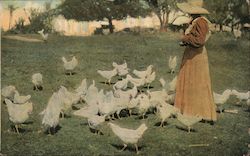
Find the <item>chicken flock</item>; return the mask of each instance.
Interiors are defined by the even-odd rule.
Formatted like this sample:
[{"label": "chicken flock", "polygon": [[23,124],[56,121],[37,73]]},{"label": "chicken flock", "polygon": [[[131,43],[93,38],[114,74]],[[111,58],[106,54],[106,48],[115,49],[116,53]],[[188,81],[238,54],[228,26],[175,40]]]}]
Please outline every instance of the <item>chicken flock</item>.
[{"label": "chicken flock", "polygon": [[[108,85],[112,85],[111,90],[106,91],[97,87],[94,79],[88,87],[87,79],[83,79],[78,87],[73,90],[69,90],[64,86],[60,86],[58,90],[54,92],[48,100],[47,106],[38,114],[42,116],[42,123],[44,130],[50,134],[54,134],[56,128],[59,124],[60,118],[64,118],[65,114],[69,113],[74,105],[81,103],[83,103],[83,107],[79,108],[71,114],[82,117],[87,119],[89,128],[93,130],[98,134],[102,133],[101,128],[106,122],[112,131],[124,144],[123,151],[127,146],[127,144],[134,144],[137,153],[139,152],[137,144],[140,139],[148,128],[145,123],[141,124],[137,129],[131,129],[115,124],[112,120],[121,118],[120,115],[122,111],[126,110],[128,116],[137,115],[144,120],[148,112],[156,115],[160,122],[160,127],[164,127],[164,122],[169,118],[174,117],[181,123],[187,127],[187,131],[189,132],[194,124],[202,120],[201,116],[188,116],[181,113],[177,108],[173,106],[175,98],[175,91],[177,79],[177,75],[170,81],[166,81],[162,77],[158,80],[161,85],[161,89],[152,91],[151,83],[155,81],[156,77],[156,72],[153,65],[149,65],[142,70],[133,69],[131,73],[126,61],[122,65],[115,62],[112,63],[113,70],[97,70],[97,75],[101,76]],[[6,105],[9,116],[9,120],[14,124],[17,133],[19,133],[18,126],[26,122],[33,110],[33,104],[31,101],[31,95],[20,95],[15,86],[9,85],[1,89],[1,95],[5,98],[4,102]],[[224,105],[231,95],[235,95],[239,100],[239,102],[246,101],[250,110],[250,92],[242,93],[235,90],[226,89],[222,94],[214,93],[214,100],[221,113]],[[78,64],[78,61],[74,55],[71,60],[67,61],[65,57],[62,57],[63,66],[65,70],[65,74],[73,75]],[[41,73],[36,73],[31,76],[31,81],[34,86],[35,91],[43,91],[43,79]],[[174,74],[177,64],[176,57],[171,56],[168,61],[170,74]],[[119,77],[118,81],[114,82],[114,77]]]}]

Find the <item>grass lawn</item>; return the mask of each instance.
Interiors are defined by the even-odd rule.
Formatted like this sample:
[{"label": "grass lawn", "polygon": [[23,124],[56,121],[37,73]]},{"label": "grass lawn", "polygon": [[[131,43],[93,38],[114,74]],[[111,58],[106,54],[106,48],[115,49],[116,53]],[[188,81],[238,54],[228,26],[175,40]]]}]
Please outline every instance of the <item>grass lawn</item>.
[{"label": "grass lawn", "polygon": [[[102,77],[98,75],[97,70],[108,70],[112,69],[112,61],[120,63],[126,60],[129,68],[141,70],[145,68],[152,63],[156,72],[156,79],[152,84],[152,90],[160,90],[160,84],[158,80],[161,76],[167,80],[171,80],[175,76],[168,73],[168,59],[170,55],[177,55],[178,63],[178,70],[180,64],[184,49],[178,45],[178,39],[179,35],[174,33],[164,33],[153,35],[131,35],[131,34],[100,36],[80,37],[50,36],[47,43],[35,42],[26,42],[2,38],[1,49],[1,86],[14,85],[21,95],[31,94],[34,108],[33,113],[30,117],[27,123],[21,126],[24,131],[19,135],[11,130],[6,106],[1,102],[1,134],[1,153],[9,155],[135,155],[135,151],[134,146],[129,145],[125,151],[119,152],[123,144],[112,132],[106,123],[102,126],[101,130],[104,135],[96,135],[90,132],[86,119],[74,116],[69,113],[69,117],[64,119],[60,119],[60,123],[61,129],[54,136],[48,136],[43,133],[38,133],[41,128],[41,121],[42,117],[38,115],[46,106],[50,96],[63,85],[71,91],[78,86],[83,78],[87,78],[88,84],[95,80],[99,89],[112,90],[111,86],[104,85]],[[236,97],[231,97],[225,105],[226,108],[239,110],[239,114],[232,114],[226,113],[218,114],[218,120],[214,126],[207,123],[197,123],[194,127],[195,131],[189,134],[184,130],[182,130],[182,125],[175,119],[169,119],[167,124],[164,128],[160,128],[155,125],[160,121],[154,114],[149,114],[147,119],[143,120],[139,119],[135,116],[118,119],[113,122],[124,127],[136,128],[142,123],[146,123],[148,128],[143,137],[139,142],[140,155],[181,155],[185,156],[190,155],[198,156],[202,155],[209,156],[215,155],[222,156],[241,156],[249,151],[248,146],[250,139],[248,132],[250,125],[250,114],[243,102],[242,108],[236,105]],[[236,89],[240,91],[245,91],[250,90],[250,40],[242,39],[236,41],[229,35],[219,33],[213,35],[210,39],[207,44],[213,90],[221,94],[225,89]],[[71,76],[65,75],[61,59],[62,56],[71,57],[70,55],[75,55],[80,62],[75,75]],[[31,75],[37,72],[42,73],[44,82],[44,90],[40,92],[32,91],[33,87],[31,81]],[[200,144],[202,143],[210,145],[207,147],[189,147],[190,144]],[[28,37],[39,38],[39,35],[25,35]]]}]

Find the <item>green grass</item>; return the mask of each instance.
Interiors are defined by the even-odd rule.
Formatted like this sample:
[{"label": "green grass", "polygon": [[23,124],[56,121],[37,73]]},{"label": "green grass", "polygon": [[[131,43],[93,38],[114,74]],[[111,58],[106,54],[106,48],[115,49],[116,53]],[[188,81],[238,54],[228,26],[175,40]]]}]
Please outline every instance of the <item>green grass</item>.
[{"label": "green grass", "polygon": [[[156,81],[152,83],[153,90],[160,90],[160,84],[157,80],[161,77],[170,80],[175,76],[168,74],[168,59],[170,55],[177,55],[178,59],[178,69],[180,64],[184,49],[185,48],[177,46],[179,34],[169,33],[164,33],[153,35],[131,35],[127,34],[121,35],[78,37],[50,36],[48,43],[31,43],[6,39],[2,39],[1,82],[2,87],[8,85],[15,85],[17,89],[22,95],[31,94],[34,107],[34,111],[29,120],[31,124],[26,124],[21,127],[26,130],[22,134],[18,135],[13,131],[9,132],[11,123],[8,119],[7,107],[2,103],[2,119],[1,128],[2,135],[1,146],[1,153],[9,155],[135,155],[134,147],[130,146],[123,153],[118,152],[122,147],[122,143],[111,131],[106,122],[101,129],[104,135],[95,135],[90,132],[86,123],[86,119],[73,116],[60,120],[61,129],[55,135],[51,136],[41,133],[37,133],[41,128],[41,118],[38,114],[46,107],[49,98],[62,84],[71,90],[79,85],[82,79],[87,78],[88,84],[95,80],[99,89],[111,90],[111,87],[100,83],[103,79],[96,73],[97,69],[111,69],[113,60],[121,64],[125,58],[130,69],[145,69],[149,64],[153,64],[157,74]],[[206,123],[199,123],[194,126],[196,132],[189,134],[177,127],[184,127],[174,119],[169,119],[168,124],[163,128],[156,127],[155,124],[159,122],[155,115],[150,114],[146,120],[141,120],[134,116],[113,121],[121,126],[135,128],[145,121],[149,128],[139,142],[140,155],[195,155],[241,156],[248,151],[247,145],[250,141],[248,130],[250,124],[249,113],[245,111],[247,107],[238,107],[235,105],[236,99],[232,97],[227,103],[226,107],[240,110],[238,114],[227,114],[229,113],[218,114],[218,121],[214,126]],[[213,34],[207,44],[213,90],[219,93],[228,88],[243,91],[250,90],[250,63],[249,40],[241,39],[236,41],[230,36],[226,36],[223,33]],[[77,74],[73,76],[68,76],[64,75],[61,58],[63,56],[69,57],[74,54],[79,60],[79,65],[77,69]],[[40,92],[32,91],[31,75],[36,72],[43,73],[44,85],[44,90]],[[189,147],[188,144],[198,144],[200,143],[208,143],[209,147]],[[30,37],[38,38],[38,35],[26,35]]]}]

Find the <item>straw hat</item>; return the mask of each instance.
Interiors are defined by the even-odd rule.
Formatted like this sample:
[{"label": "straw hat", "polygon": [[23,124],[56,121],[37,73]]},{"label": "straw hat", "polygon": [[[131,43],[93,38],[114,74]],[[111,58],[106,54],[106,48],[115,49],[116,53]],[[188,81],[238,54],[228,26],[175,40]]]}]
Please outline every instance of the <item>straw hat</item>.
[{"label": "straw hat", "polygon": [[187,0],[187,2],[181,3],[177,3],[177,7],[184,12],[191,14],[209,14],[208,10],[207,10],[201,6],[203,6],[203,0]]}]

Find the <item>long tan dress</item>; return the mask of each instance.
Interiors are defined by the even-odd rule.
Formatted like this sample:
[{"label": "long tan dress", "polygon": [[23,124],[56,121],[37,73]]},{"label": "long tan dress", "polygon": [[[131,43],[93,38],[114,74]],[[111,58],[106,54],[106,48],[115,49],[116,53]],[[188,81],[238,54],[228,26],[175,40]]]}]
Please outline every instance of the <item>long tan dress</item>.
[{"label": "long tan dress", "polygon": [[204,45],[208,37],[209,28],[208,26],[208,22],[204,17],[199,17],[195,19],[187,30],[188,30],[182,41],[187,45],[184,54],[179,74],[176,88],[176,92],[175,107],[179,108],[183,114],[193,116],[197,115],[201,116],[205,120],[211,120],[215,121],[217,120],[215,104],[214,104],[211,86],[207,53],[206,49]]}]

